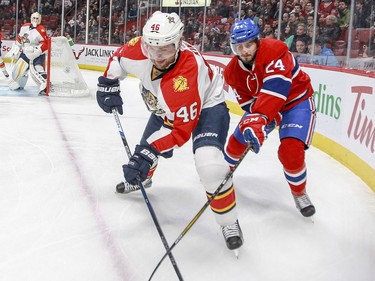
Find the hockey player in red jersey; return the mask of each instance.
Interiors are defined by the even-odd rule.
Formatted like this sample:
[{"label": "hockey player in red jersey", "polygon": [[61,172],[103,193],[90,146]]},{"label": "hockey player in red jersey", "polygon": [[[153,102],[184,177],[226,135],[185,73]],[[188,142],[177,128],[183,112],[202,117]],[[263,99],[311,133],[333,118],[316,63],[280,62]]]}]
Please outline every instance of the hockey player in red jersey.
[{"label": "hockey player in red jersey", "polygon": [[2,58],[1,50],[2,42],[2,34],[0,31],[0,68],[3,73],[5,77],[9,77],[9,75],[6,69],[6,67],[4,62]]},{"label": "hockey player in red jersey", "polygon": [[305,161],[305,151],[311,143],[315,125],[316,113],[313,97],[313,91],[309,76],[301,69],[297,61],[282,41],[268,38],[259,39],[259,32],[258,28],[251,19],[245,19],[234,24],[231,31],[231,48],[235,55],[226,67],[224,74],[225,79],[235,92],[238,103],[245,112],[234,132],[230,137],[226,149],[226,158],[230,165],[234,165],[249,143],[252,147],[253,152],[258,153],[268,134],[278,125],[280,142],[278,153],[278,157],[283,167],[285,177],[289,185],[297,208],[304,217],[311,217],[315,212],[315,208],[306,192],[307,171]]},{"label": "hockey player in red jersey", "polygon": [[45,53],[48,48],[48,39],[45,28],[41,24],[41,16],[37,11],[31,15],[31,22],[23,24],[17,37],[16,41],[7,55],[7,57],[19,57],[12,70],[11,79],[9,83],[9,89],[14,90],[23,89],[27,82],[28,76],[28,72],[39,87],[39,95],[45,95],[47,75],[44,69],[45,57]]},{"label": "hockey player in red jersey", "polygon": [[[157,10],[143,27],[143,36],[134,38],[127,44],[119,48],[110,59],[106,71],[98,80],[97,100],[100,107],[107,113],[111,113],[112,108],[116,107],[119,113],[123,113],[119,82],[129,74],[137,76],[140,80],[140,91],[144,101],[151,114],[140,142],[136,147],[133,155],[127,164],[123,166],[125,181],[117,186],[117,192],[128,193],[140,189],[137,177],[141,178],[145,187],[149,187],[151,183],[151,178],[160,157],[168,158],[172,157],[173,149],[183,146],[192,136],[195,165],[201,181],[205,188],[207,197],[211,196],[227,175],[229,168],[224,157],[224,147],[229,126],[229,114],[225,102],[223,90],[223,80],[216,70],[212,69],[196,49],[182,40],[182,35],[184,26],[176,13],[163,13]],[[231,178],[224,186],[219,195],[211,202],[211,208],[219,225],[220,225],[228,248],[232,250],[238,249],[243,243],[242,233],[237,219],[236,202],[233,184]]]}]

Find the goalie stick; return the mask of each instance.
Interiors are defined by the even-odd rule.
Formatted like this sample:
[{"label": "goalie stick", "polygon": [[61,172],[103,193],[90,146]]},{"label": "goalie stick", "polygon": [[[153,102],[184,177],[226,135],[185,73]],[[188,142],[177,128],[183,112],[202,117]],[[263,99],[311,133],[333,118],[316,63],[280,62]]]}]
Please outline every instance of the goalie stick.
[{"label": "goalie stick", "polygon": [[149,281],[150,281],[161,264],[166,257],[180,241],[195,223],[204,212],[210,204],[215,198],[219,193],[223,187],[232,176],[233,174],[245,157],[247,155],[248,151],[252,149],[252,145],[248,145],[246,149],[238,161],[235,165],[228,173],[224,179],[218,187],[213,194],[206,202],[203,206],[180,234],[161,259],[153,271],[149,279]]},{"label": "goalie stick", "polygon": [[[148,198],[147,194],[143,185],[140,178],[136,177],[146,204],[151,215],[152,219],[161,239],[164,246],[168,254],[170,260],[178,277],[180,281],[183,281],[183,278],[172,253],[167,241],[163,232],[156,216],[156,214]],[[124,146],[128,157],[130,159],[132,155],[122,127],[116,108],[112,108],[112,112],[115,118],[118,129]]]}]

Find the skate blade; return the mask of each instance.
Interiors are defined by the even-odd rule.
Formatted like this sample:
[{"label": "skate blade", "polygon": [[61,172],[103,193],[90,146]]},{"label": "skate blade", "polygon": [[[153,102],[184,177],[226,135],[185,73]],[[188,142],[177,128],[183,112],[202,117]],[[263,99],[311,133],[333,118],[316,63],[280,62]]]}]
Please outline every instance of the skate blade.
[{"label": "skate blade", "polygon": [[239,259],[239,249],[235,249],[233,250],[232,250],[236,258]]},{"label": "skate blade", "polygon": [[311,217],[303,217],[303,219],[307,222],[315,224],[313,223],[315,223],[314,218],[314,216],[309,216]]},{"label": "skate blade", "polygon": [[314,224],[315,223],[314,219],[314,215],[307,218],[307,220],[308,218],[310,222]]}]

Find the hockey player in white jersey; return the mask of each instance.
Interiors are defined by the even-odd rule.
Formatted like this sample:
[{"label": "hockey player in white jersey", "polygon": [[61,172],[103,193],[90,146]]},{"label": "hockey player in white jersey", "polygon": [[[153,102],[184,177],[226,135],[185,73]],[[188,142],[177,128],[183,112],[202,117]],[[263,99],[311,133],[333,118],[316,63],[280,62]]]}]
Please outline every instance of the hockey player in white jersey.
[{"label": "hockey player in white jersey", "polygon": [[[104,75],[99,77],[97,100],[100,107],[107,113],[111,113],[113,108],[117,108],[119,113],[123,114],[122,101],[120,93],[119,80],[123,80],[128,74],[133,74],[141,80],[140,92],[151,114],[141,139],[128,163],[122,166],[125,178],[122,189],[117,188],[118,192],[125,193],[134,192],[140,189],[139,179],[144,181],[143,185],[147,187],[146,181],[150,182],[159,158],[172,158],[173,150],[184,145],[191,137],[195,162],[195,166],[208,198],[211,198],[217,188],[229,172],[229,167],[224,159],[223,152],[229,126],[229,115],[225,100],[223,89],[223,79],[216,70],[211,68],[207,62],[195,48],[182,40],[184,26],[179,17],[176,13],[163,13],[157,10],[147,22],[143,28],[143,36],[134,38],[116,51],[110,59]],[[237,218],[235,191],[231,177],[210,204],[216,220],[220,226],[228,248],[236,253],[243,243],[243,237]]]},{"label": "hockey player in white jersey", "polygon": [[9,84],[9,89],[14,90],[23,89],[27,82],[28,76],[29,74],[39,87],[39,95],[46,95],[47,75],[44,69],[45,58],[45,54],[48,48],[48,37],[45,29],[41,24],[42,17],[37,11],[31,15],[31,22],[23,24],[17,37],[16,41],[7,55],[7,57],[19,57],[12,69],[11,78]]}]

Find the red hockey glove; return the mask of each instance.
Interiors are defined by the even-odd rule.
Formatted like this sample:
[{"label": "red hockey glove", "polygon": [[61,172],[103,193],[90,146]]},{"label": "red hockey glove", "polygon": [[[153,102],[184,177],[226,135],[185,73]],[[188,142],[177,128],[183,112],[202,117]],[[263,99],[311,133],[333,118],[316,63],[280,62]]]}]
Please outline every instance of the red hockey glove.
[{"label": "red hockey glove", "polygon": [[252,150],[256,153],[259,153],[260,148],[267,136],[265,129],[267,123],[267,119],[263,115],[255,113],[256,114],[249,114],[244,117],[239,123],[239,128],[243,135],[245,140],[252,146]]}]

